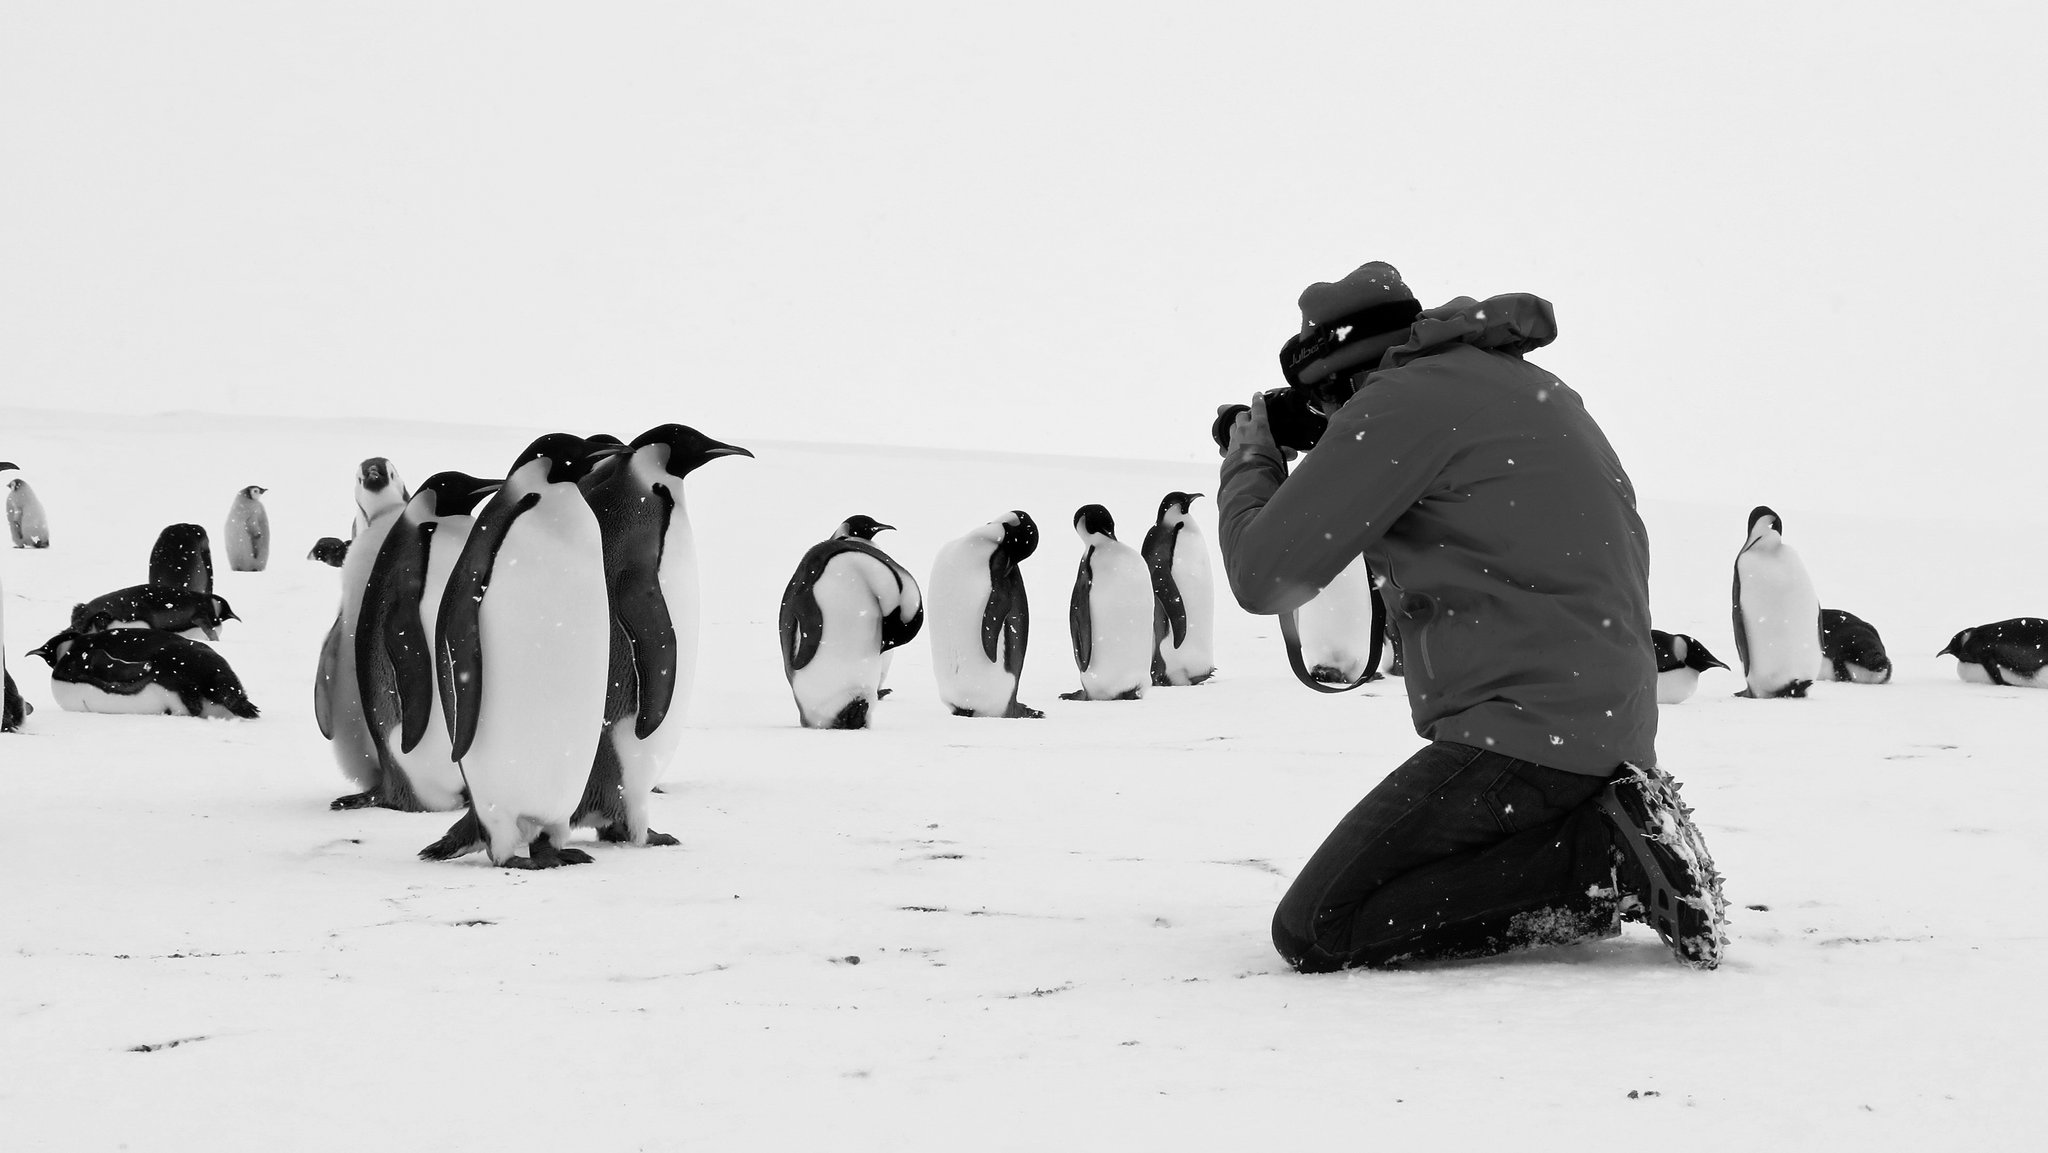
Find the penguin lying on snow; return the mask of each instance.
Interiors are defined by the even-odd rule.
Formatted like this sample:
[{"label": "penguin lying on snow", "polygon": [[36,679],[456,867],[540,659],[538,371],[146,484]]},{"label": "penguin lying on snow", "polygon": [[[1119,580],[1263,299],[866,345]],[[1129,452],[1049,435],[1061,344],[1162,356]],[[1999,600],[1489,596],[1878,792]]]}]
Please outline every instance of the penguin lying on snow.
[{"label": "penguin lying on snow", "polygon": [[1072,523],[1084,546],[1070,603],[1069,621],[1073,652],[1083,688],[1060,696],[1065,700],[1133,700],[1141,698],[1151,679],[1154,594],[1149,569],[1139,552],[1115,539],[1113,518],[1104,506],[1092,503],[1077,510]]},{"label": "penguin lying on snow", "polygon": [[881,696],[889,651],[915,638],[925,619],[922,593],[912,574],[870,542],[877,532],[893,528],[862,514],[844,520],[828,539],[808,549],[785,588],[778,620],[784,668],[805,728],[866,729],[872,703]]},{"label": "penguin lying on snow", "polygon": [[260,499],[267,489],[262,486],[250,485],[240,490],[232,503],[224,529],[223,538],[230,569],[234,571],[262,571],[266,568],[270,542],[270,534],[267,513]]},{"label": "penguin lying on snow", "polygon": [[2042,688],[2048,688],[2048,676],[2043,676],[2043,669],[2048,666],[2048,620],[2022,617],[1999,621],[1962,630],[1937,654],[1957,657],[1959,677],[1967,682]]},{"label": "penguin lying on snow", "polygon": [[1811,580],[1797,552],[1783,540],[1783,521],[1771,508],[1760,506],[1750,512],[1747,538],[1734,563],[1733,614],[1735,641],[1748,686],[1738,696],[1804,698],[1822,662],[1819,603]]},{"label": "penguin lying on snow", "polygon": [[335,537],[323,537],[317,540],[307,555],[307,559],[316,561],[338,568],[343,566],[349,549],[349,542]]},{"label": "penguin lying on snow", "polygon": [[168,526],[160,532],[150,554],[148,583],[185,588],[208,595],[213,591],[214,573],[208,537],[204,528],[195,524],[181,523]]},{"label": "penguin lying on snow", "polygon": [[1844,610],[1823,608],[1820,621],[1823,658],[1818,679],[1869,684],[1884,684],[1892,678],[1892,666],[1878,632],[1864,620]]},{"label": "penguin lying on snow", "polygon": [[95,633],[114,628],[137,627],[182,634],[196,640],[195,633],[209,640],[218,640],[220,627],[226,620],[240,620],[223,596],[196,592],[186,587],[142,584],[120,589],[73,607],[70,628],[81,633]]},{"label": "penguin lying on snow", "polygon": [[1042,718],[1045,714],[1016,700],[1028,644],[1030,623],[1028,600],[1019,565],[1034,553],[1040,537],[1034,520],[1022,510],[1014,510],[943,546],[933,563],[928,600],[934,673],[942,700],[956,716]]},{"label": "penguin lying on snow", "polygon": [[226,661],[207,645],[172,633],[146,629],[119,629],[87,635],[67,629],[28,655],[41,657],[51,665],[52,694],[62,709],[77,712],[255,718],[260,715]]},{"label": "penguin lying on snow", "polygon": [[1155,595],[1152,685],[1200,685],[1215,673],[1213,654],[1213,583],[1205,538],[1189,514],[1190,504],[1203,493],[1168,492],[1160,503],[1154,524],[1146,533],[1140,551],[1148,567]]},{"label": "penguin lying on snow", "polygon": [[1659,703],[1680,703],[1690,698],[1696,690],[1700,674],[1710,668],[1728,669],[1727,665],[1715,657],[1699,642],[1686,634],[1674,634],[1652,629],[1651,635],[1657,663],[1657,699]]}]

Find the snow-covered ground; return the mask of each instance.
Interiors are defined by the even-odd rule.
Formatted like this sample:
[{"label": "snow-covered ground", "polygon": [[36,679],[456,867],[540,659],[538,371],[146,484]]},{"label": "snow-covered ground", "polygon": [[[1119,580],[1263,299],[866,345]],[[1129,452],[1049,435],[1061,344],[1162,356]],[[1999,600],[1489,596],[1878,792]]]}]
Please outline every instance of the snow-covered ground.
[{"label": "snow-covered ground", "polygon": [[[1324,699],[1292,683],[1271,620],[1219,609],[1219,677],[1132,703],[1075,704],[1064,609],[1079,546],[1065,525],[1080,503],[1106,503],[1134,541],[1166,490],[1214,491],[1206,466],[764,442],[711,426],[758,457],[711,463],[689,481],[707,599],[698,694],[654,824],[684,839],[680,849],[595,848],[596,864],[534,875],[414,859],[450,817],[327,809],[346,787],[312,721],[310,675],[336,600],[336,571],[301,558],[317,536],[347,534],[354,463],[383,454],[412,482],[443,468],[499,475],[533,429],[201,416],[107,417],[0,408],[0,458],[18,461],[50,512],[52,549],[0,552],[9,663],[36,713],[0,746],[0,792],[17,830],[0,879],[0,1149],[346,1148],[1039,1149],[1456,1148],[2022,1148],[2043,1096],[2044,732],[2048,693],[1962,684],[1936,650],[1960,627],[2048,610],[2041,530],[1895,521],[1880,509],[1810,510],[1739,490],[1715,507],[1646,500],[1658,627],[1691,633],[1732,662],[1727,581],[1750,505],[1776,504],[1824,599],[1877,625],[1899,666],[1890,686],[1819,686],[1806,702],[1735,700],[1736,676],[1712,671],[1692,702],[1664,708],[1661,743],[1729,880],[1732,947],[1718,972],[1685,970],[1640,926],[1611,942],[1478,962],[1310,977],[1289,972],[1268,945],[1267,920],[1288,879],[1342,811],[1417,745],[1397,683]],[[776,661],[774,612],[802,550],[855,511],[901,526],[876,542],[921,575],[941,543],[1013,507],[1032,512],[1046,535],[1024,570],[1039,615],[1022,697],[1045,721],[957,720],[936,701],[923,638],[900,653],[871,732],[802,731]],[[278,542],[268,572],[217,575],[239,615],[219,644],[264,714],[252,723],[82,715],[57,710],[41,662],[20,656],[64,624],[71,603],[141,580],[157,529],[187,519],[218,532],[236,488],[263,484]]]}]

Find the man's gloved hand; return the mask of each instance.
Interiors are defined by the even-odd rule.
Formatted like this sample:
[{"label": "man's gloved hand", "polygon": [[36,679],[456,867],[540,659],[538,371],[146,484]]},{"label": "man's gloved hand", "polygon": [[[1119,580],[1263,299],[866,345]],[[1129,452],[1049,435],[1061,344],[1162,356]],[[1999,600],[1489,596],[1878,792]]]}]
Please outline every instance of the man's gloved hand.
[{"label": "man's gloved hand", "polygon": [[1226,456],[1251,449],[1262,449],[1287,461],[1295,459],[1298,453],[1291,448],[1282,449],[1275,443],[1267,410],[1266,400],[1263,394],[1254,394],[1247,409],[1234,405],[1218,406],[1219,416],[1232,409],[1238,410],[1230,427],[1228,442],[1221,454]]}]

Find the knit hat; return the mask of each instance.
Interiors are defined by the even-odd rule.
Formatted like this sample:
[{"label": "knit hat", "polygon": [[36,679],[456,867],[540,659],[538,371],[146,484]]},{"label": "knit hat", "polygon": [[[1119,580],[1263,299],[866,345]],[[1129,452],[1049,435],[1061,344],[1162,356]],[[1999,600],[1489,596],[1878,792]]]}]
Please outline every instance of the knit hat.
[{"label": "knit hat", "polygon": [[1386,352],[1406,341],[1409,327],[1422,309],[1393,266],[1377,261],[1364,264],[1339,281],[1312,283],[1298,299],[1304,322],[1301,332],[1287,341],[1280,352],[1281,372],[1290,385],[1307,386],[1348,369],[1377,364]]}]

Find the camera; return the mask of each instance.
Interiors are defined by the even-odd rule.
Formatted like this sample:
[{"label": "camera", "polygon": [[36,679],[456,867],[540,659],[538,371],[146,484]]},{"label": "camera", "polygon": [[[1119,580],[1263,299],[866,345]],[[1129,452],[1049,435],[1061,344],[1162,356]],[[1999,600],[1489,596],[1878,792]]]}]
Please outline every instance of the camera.
[{"label": "camera", "polygon": [[[1270,390],[1262,394],[1275,442],[1283,448],[1305,451],[1313,448],[1327,428],[1328,419],[1313,406],[1307,388],[1291,386]],[[1239,404],[1222,407],[1212,427],[1212,436],[1220,450],[1227,450],[1231,428],[1238,413],[1248,411],[1249,406]]]}]

